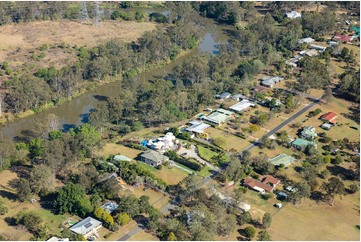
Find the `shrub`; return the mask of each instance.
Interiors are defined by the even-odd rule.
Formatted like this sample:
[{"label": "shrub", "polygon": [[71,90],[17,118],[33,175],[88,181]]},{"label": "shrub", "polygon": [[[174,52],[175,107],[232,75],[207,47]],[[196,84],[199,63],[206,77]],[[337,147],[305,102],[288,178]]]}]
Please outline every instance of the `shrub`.
[{"label": "shrub", "polygon": [[261,198],[265,200],[270,200],[268,199],[272,198],[273,195],[270,193],[263,193],[262,195],[261,193]]},{"label": "shrub", "polygon": [[253,226],[249,226],[245,228],[244,231],[245,234],[247,238],[252,239],[254,236],[255,238],[256,232],[256,231],[254,227]]},{"label": "shrub", "polygon": [[359,189],[359,186],[356,184],[351,184],[349,187],[349,193],[352,194],[356,193]]}]

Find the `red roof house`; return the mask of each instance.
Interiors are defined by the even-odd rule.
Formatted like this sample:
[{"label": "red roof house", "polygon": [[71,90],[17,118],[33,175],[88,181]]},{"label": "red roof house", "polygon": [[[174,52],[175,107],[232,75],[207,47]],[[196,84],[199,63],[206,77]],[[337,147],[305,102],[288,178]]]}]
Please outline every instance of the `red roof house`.
[{"label": "red roof house", "polygon": [[326,113],[321,116],[321,120],[325,121],[329,121],[327,122],[334,124],[338,121],[336,121],[338,117],[336,113],[332,112],[327,112],[329,113]]},{"label": "red roof house", "polygon": [[[266,182],[265,182],[253,179],[249,177],[245,179],[244,178],[243,185],[248,187],[254,190],[258,191],[262,193],[266,191],[268,192],[272,192],[276,185],[274,185],[271,183],[273,185],[269,185],[266,183],[270,183],[268,179]],[[274,179],[278,181],[277,185],[279,182],[278,180],[274,178]],[[264,179],[265,180],[268,178]]]},{"label": "red roof house", "polygon": [[352,37],[353,36],[341,35],[337,35],[332,38],[336,41],[345,42],[345,43],[350,42],[350,41]]},{"label": "red roof house", "polygon": [[279,184],[280,182],[280,180],[279,180],[274,177],[270,175],[266,175],[261,177],[260,176],[260,180],[262,183],[269,184],[272,186],[275,186]]}]

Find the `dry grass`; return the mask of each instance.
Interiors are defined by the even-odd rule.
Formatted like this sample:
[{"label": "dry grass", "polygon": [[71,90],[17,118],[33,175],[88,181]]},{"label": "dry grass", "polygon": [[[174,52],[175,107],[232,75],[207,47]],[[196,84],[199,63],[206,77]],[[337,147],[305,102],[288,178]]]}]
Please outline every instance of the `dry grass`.
[{"label": "dry grass", "polygon": [[142,231],[133,236],[128,239],[130,241],[159,241],[159,239],[151,234],[147,233],[146,232],[142,230]]},{"label": "dry grass", "polygon": [[353,195],[349,195],[342,198],[336,198],[334,207],[324,203],[320,203],[318,204],[312,201],[305,201],[305,203],[299,206],[294,206],[289,204],[272,217],[273,221],[269,230],[273,240],[341,240],[350,240],[359,241],[360,237],[359,231],[354,227],[360,223],[359,210],[359,206],[360,202],[359,197],[359,193]]},{"label": "dry grass", "polygon": [[112,143],[107,143],[102,149],[100,152],[100,155],[107,157],[107,156],[112,155],[116,155],[120,154],[128,157],[133,159],[137,157],[142,151],[140,150],[129,148],[123,145],[116,144]]},{"label": "dry grass", "polygon": [[221,130],[212,127],[207,129],[207,133],[209,133],[210,137],[213,138],[218,137],[222,137],[226,139],[225,148],[226,150],[235,149],[238,151],[240,151],[247,147],[250,143],[248,141],[238,137],[231,134],[229,134]]},{"label": "dry grass", "polygon": [[148,189],[145,191],[143,190],[144,186],[140,186],[138,187],[131,190],[133,191],[127,190],[122,193],[127,194],[133,194],[138,198],[144,195],[149,197],[149,203],[153,205],[155,208],[159,209],[165,206],[169,202],[169,198],[168,196],[164,196],[161,192],[158,192],[152,189]]}]

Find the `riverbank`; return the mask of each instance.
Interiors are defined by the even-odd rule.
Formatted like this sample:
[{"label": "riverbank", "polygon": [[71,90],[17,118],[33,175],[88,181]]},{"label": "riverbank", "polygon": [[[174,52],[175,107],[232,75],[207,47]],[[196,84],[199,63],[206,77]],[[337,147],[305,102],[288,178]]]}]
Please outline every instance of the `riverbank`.
[{"label": "riverbank", "polygon": [[[27,110],[23,112],[17,114],[9,113],[3,113],[0,118],[0,125],[5,125],[9,123],[13,122],[19,119],[25,118],[59,106],[76,98],[88,92],[96,89],[107,84],[113,83],[117,81],[121,81],[126,73],[124,73],[114,76],[109,76],[105,78],[105,79],[95,83],[93,82],[88,82],[76,93],[70,97],[61,99],[55,104],[52,102],[41,106],[36,110]],[[190,50],[183,50],[172,60],[169,58],[168,60],[159,62],[160,63],[147,65],[143,68],[137,68],[133,74],[135,76],[139,75],[146,72],[155,70],[159,69],[176,61],[180,58],[186,56],[195,49]]]}]

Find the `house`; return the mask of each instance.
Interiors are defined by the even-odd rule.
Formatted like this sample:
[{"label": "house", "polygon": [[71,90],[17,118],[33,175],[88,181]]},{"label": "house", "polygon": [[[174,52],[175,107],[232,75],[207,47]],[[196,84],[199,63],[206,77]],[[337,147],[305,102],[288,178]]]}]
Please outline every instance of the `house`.
[{"label": "house", "polygon": [[285,166],[289,165],[290,164],[296,160],[295,158],[286,154],[282,154],[284,153],[280,154],[276,156],[271,159],[269,159],[269,163],[270,161],[273,165],[278,166],[282,164]]},{"label": "house", "polygon": [[127,157],[123,155],[115,155],[113,158],[113,160],[118,161],[128,161],[128,162],[132,160],[132,159]]},{"label": "house", "polygon": [[233,112],[223,109],[218,109],[218,110],[212,113],[206,117],[203,117],[203,121],[204,120],[212,124],[219,125],[223,124],[224,122],[228,120],[233,113]]},{"label": "house", "polygon": [[105,203],[100,207],[102,208],[109,214],[110,214],[116,210],[119,206],[118,204],[114,202],[109,201]]},{"label": "house", "polygon": [[301,132],[301,136],[306,139],[311,140],[315,139],[317,136],[317,134],[314,127],[310,126],[306,126],[306,128],[305,126]]},{"label": "house", "polygon": [[236,101],[241,101],[242,99],[246,99],[247,97],[241,94],[236,94],[232,96],[232,99]]},{"label": "house", "polygon": [[210,125],[206,124],[201,121],[197,121],[195,122],[191,121],[190,124],[193,124],[190,127],[186,128],[186,131],[199,134],[203,134],[206,129],[210,127]]},{"label": "house", "polygon": [[308,57],[317,56],[319,54],[317,50],[313,49],[309,50],[305,50],[300,52],[300,55],[305,56],[310,56]]},{"label": "house", "polygon": [[325,122],[328,122],[332,124],[336,124],[337,123],[336,119],[337,121],[338,117],[336,113],[332,112],[328,112],[328,113],[323,114],[320,119]]},{"label": "house", "polygon": [[300,44],[304,44],[302,43],[309,44],[315,41],[313,38],[308,37],[306,38],[301,39],[297,42]]},{"label": "house", "polygon": [[272,192],[273,190],[280,181],[277,179],[271,176],[267,175],[268,176],[263,176],[259,179],[261,180],[256,180],[250,177],[249,177],[245,179],[244,178],[243,185],[252,189],[258,191],[262,193],[267,192]]},{"label": "house", "polygon": [[154,167],[156,167],[162,164],[167,161],[169,161],[169,158],[158,152],[153,150],[149,150],[144,152],[140,155],[141,161],[142,161]]},{"label": "house", "polygon": [[246,99],[243,100],[235,104],[228,108],[231,110],[236,112],[240,112],[245,110],[251,107],[257,106],[256,105],[256,104]]},{"label": "house", "polygon": [[310,48],[315,49],[321,52],[323,52],[328,48],[323,46],[312,44],[310,44]]},{"label": "house", "polygon": [[346,43],[351,41],[352,37],[353,36],[341,35],[335,35],[333,38],[333,40],[340,42]]},{"label": "house", "polygon": [[225,92],[221,94],[217,97],[222,100],[223,100],[227,99],[231,97],[231,93],[227,92]]},{"label": "house", "polygon": [[263,93],[268,91],[269,90],[265,87],[260,86],[253,88],[253,92],[256,93]]},{"label": "house", "polygon": [[[233,198],[229,197],[226,196],[221,193],[214,188],[211,188],[212,193],[219,197],[225,204],[234,204],[234,202]],[[248,211],[252,208],[251,207],[250,205],[243,202],[239,202],[237,201],[238,208],[239,208],[244,211]]]},{"label": "house", "polygon": [[77,234],[83,235],[85,239],[91,238],[89,237],[94,236],[98,237],[97,234],[100,229],[102,226],[102,222],[99,221],[91,217],[88,217],[77,223],[71,227],[70,228],[71,231]]},{"label": "house", "polygon": [[331,124],[327,123],[323,123],[321,126],[322,129],[328,130],[333,126]]},{"label": "house", "polygon": [[149,140],[147,144],[147,146],[154,150],[161,152],[164,152],[170,150],[174,150],[177,148],[177,144],[178,142],[172,132],[168,132],[164,137],[159,137],[158,139],[154,140]]},{"label": "house", "polygon": [[69,241],[69,238],[59,238],[54,236],[49,239],[46,241]]},{"label": "house", "polygon": [[302,17],[301,13],[299,13],[296,11],[290,11],[292,12],[288,12],[287,11],[286,16],[291,19],[300,18]]},{"label": "house", "polygon": [[304,139],[299,139],[299,138],[297,139],[292,142],[292,146],[299,150],[304,150],[308,145],[312,145],[316,147],[316,145],[313,141],[309,141]]},{"label": "house", "polygon": [[278,76],[272,77],[266,76],[262,78],[261,84],[264,86],[272,88],[275,84],[282,80],[283,80],[283,78]]}]

